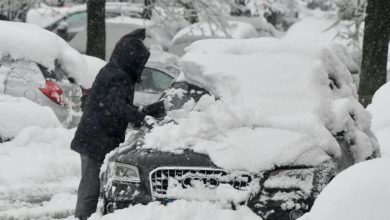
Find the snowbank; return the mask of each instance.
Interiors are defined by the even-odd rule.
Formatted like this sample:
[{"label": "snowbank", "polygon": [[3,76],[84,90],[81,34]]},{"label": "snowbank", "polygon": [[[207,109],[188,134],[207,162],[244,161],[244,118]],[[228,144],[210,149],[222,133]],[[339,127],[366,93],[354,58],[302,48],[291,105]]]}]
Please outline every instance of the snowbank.
[{"label": "snowbank", "polygon": [[146,205],[137,205],[121,210],[117,210],[115,213],[106,215],[102,217],[94,215],[90,220],[121,220],[126,219],[149,220],[202,220],[206,219],[225,220],[261,220],[261,218],[256,215],[246,206],[241,206],[236,210],[224,209],[217,204],[215,204],[208,202],[202,202],[179,200],[165,206],[158,203],[157,202]]},{"label": "snowbank", "polygon": [[0,56],[10,55],[14,59],[24,59],[34,61],[50,69],[54,69],[56,60],[69,75],[77,80],[87,71],[86,63],[81,54],[67,44],[62,38],[51,32],[34,25],[24,23],[0,21],[0,30],[8,30],[0,32]]},{"label": "snowbank", "polygon": [[21,131],[25,128],[33,126],[37,127],[46,128],[51,128],[60,127],[61,125],[56,116],[54,112],[48,107],[44,107],[37,104],[25,98],[19,98],[13,97],[6,95],[0,95],[0,137],[7,138],[13,138]]},{"label": "snowbank", "polygon": [[75,195],[80,176],[80,160],[79,155],[70,150],[70,143],[74,134],[74,130],[68,130],[60,127],[56,128],[46,128],[30,127],[23,130],[11,141],[0,144],[0,219],[41,219],[45,216],[57,217],[57,218],[69,216],[73,211],[75,202]]},{"label": "snowbank", "polygon": [[299,220],[369,220],[390,219],[390,214],[388,209],[390,202],[390,173],[385,171],[390,167],[390,158],[383,158],[367,161],[353,166],[337,175],[334,180],[330,182],[318,197],[315,202],[310,212]]},{"label": "snowbank", "polygon": [[366,108],[371,112],[372,116],[372,127],[373,131],[377,137],[380,145],[383,156],[390,157],[390,98],[389,100],[390,93],[390,83],[386,83],[386,84],[376,91],[371,104]]},{"label": "snowbank", "polygon": [[[296,160],[311,164],[323,161],[326,157],[324,153],[335,156],[340,156],[340,148],[333,135],[344,131],[347,140],[355,143],[352,147],[356,161],[360,161],[371,155],[377,148],[376,140],[370,137],[370,114],[358,103],[356,89],[352,81],[351,75],[346,66],[332,50],[333,45],[313,44],[301,44],[273,39],[252,39],[248,40],[204,40],[193,43],[187,50],[181,66],[183,73],[177,81],[186,81],[205,88],[220,99],[216,100],[211,96],[203,96],[197,104],[192,101],[186,103],[182,110],[172,111],[170,115],[178,124],[170,123],[152,130],[145,138],[146,147],[169,151],[178,151],[187,148],[203,153],[207,153],[218,166],[228,169],[242,169],[257,171],[291,163]],[[259,154],[263,160],[259,162]]]}]

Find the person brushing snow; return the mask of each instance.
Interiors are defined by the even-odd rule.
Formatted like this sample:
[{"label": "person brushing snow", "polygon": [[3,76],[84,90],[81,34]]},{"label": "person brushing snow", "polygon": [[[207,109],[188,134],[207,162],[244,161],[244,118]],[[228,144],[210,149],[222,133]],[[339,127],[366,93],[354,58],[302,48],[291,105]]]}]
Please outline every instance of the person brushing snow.
[{"label": "person brushing snow", "polygon": [[141,126],[146,115],[144,112],[139,111],[137,107],[133,105],[135,84],[141,80],[141,75],[145,65],[150,55],[142,40],[145,40],[145,29],[138,29],[121,38],[116,45],[112,55],[108,64],[101,69],[94,82],[88,96],[85,109],[71,145],[71,149],[81,154],[81,172],[82,176],[79,187],[75,213],[75,217],[81,219],[87,219],[91,214],[95,212],[98,200],[100,187],[99,172],[106,154],[117,147],[125,138],[125,132],[129,123],[137,127]]}]

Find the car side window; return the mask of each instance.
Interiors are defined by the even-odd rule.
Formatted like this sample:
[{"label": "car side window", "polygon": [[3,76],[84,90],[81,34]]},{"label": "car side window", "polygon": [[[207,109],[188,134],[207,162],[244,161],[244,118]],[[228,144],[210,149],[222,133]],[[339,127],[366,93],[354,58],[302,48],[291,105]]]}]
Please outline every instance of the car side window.
[{"label": "car side window", "polygon": [[174,78],[168,75],[168,74],[161,71],[153,68],[145,67],[145,68],[142,74],[142,80],[140,83],[136,84],[136,91],[138,91],[157,94],[162,92],[169,88],[172,83],[173,79]]}]

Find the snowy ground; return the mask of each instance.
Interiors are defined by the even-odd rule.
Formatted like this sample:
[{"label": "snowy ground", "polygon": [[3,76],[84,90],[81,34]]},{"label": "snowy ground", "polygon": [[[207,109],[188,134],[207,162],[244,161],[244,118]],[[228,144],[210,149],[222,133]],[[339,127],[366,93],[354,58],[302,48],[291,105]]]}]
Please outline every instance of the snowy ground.
[{"label": "snowy ground", "polygon": [[75,195],[80,174],[79,165],[79,156],[69,149],[70,144],[74,131],[58,127],[49,129],[34,127],[30,127],[21,131],[17,137],[12,141],[0,144],[0,219],[40,219],[63,218],[72,215],[76,197]]}]

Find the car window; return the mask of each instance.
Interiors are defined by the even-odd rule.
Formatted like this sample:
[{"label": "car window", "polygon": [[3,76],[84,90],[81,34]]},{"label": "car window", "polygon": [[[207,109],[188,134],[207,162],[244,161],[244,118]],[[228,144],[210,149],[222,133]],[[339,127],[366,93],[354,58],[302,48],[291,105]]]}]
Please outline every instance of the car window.
[{"label": "car window", "polygon": [[86,26],[87,19],[87,15],[86,12],[80,12],[82,13],[77,13],[73,14],[68,17],[67,16],[66,22],[68,25],[68,27],[73,28],[78,27],[82,27]]},{"label": "car window", "polygon": [[167,89],[169,88],[172,83],[173,79],[174,78],[168,75],[168,74],[153,68],[150,68],[146,67],[143,72],[142,75],[142,81],[136,85],[136,91],[138,91],[158,94],[156,93],[161,93]]}]

